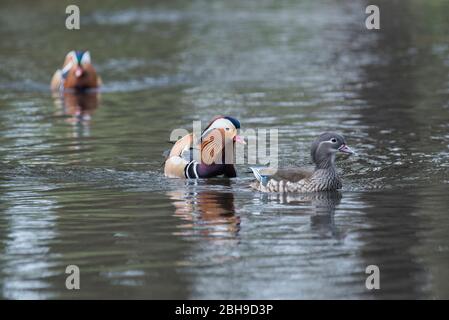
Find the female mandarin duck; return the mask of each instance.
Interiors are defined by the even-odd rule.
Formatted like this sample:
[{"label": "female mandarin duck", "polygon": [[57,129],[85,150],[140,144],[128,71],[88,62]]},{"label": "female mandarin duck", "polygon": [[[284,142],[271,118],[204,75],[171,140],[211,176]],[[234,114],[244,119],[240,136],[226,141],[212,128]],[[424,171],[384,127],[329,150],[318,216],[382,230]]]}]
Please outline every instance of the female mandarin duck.
[{"label": "female mandarin duck", "polygon": [[315,169],[310,171],[305,169],[299,168],[274,169],[268,168],[251,168],[257,180],[250,186],[253,188],[263,192],[307,192],[332,191],[342,188],[342,183],[335,167],[335,156],[337,152],[349,154],[355,154],[347,145],[344,137],[338,134],[326,132],[322,134],[312,143],[311,150],[311,154],[312,160],[315,165]]},{"label": "female mandarin duck", "polygon": [[204,130],[199,138],[195,137],[193,134],[189,134],[178,140],[172,148],[168,157],[165,162],[164,171],[165,176],[172,178],[185,178],[190,179],[205,178],[209,178],[223,175],[227,177],[236,177],[236,172],[233,161],[234,150],[236,142],[245,144],[243,138],[237,135],[237,131],[240,127],[240,123],[236,118],[225,116],[219,116],[214,118]]},{"label": "female mandarin duck", "polygon": [[102,83],[101,78],[97,75],[96,71],[91,62],[91,59],[89,51],[71,51],[66,56],[62,69],[58,69],[53,76],[51,83],[51,90],[56,91],[62,91],[66,89],[84,90],[86,89],[99,87]]}]

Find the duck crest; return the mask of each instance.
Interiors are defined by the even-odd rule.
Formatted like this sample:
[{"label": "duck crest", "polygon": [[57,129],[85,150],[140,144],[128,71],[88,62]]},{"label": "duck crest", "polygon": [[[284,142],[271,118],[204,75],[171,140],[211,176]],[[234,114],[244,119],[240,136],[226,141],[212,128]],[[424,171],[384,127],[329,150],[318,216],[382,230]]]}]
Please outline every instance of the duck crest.
[{"label": "duck crest", "polygon": [[82,59],[85,54],[89,54],[85,51],[75,51],[75,55],[77,63],[80,64],[81,64]]},{"label": "duck crest", "polygon": [[202,136],[217,120],[221,119],[225,119],[229,121],[233,124],[236,129],[240,129],[241,126],[240,121],[233,117],[220,115],[218,115],[212,118],[212,119],[204,129],[202,133]]}]

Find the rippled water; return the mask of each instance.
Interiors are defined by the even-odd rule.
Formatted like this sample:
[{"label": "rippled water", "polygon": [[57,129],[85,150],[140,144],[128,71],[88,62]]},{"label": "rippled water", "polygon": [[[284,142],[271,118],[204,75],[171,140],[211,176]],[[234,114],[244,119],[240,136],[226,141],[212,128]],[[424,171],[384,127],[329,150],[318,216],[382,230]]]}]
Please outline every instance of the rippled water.
[{"label": "rippled water", "polygon": [[[367,31],[364,26],[366,3],[350,1],[198,1],[156,2],[147,5],[108,0],[98,4],[81,2],[81,31],[64,30],[64,1],[7,1],[0,3],[0,180],[0,298],[287,298],[449,298],[449,162],[449,72],[448,3],[443,1],[377,1],[381,9],[381,31]],[[163,151],[171,147],[167,142],[172,128],[191,128],[192,120],[207,121],[216,114],[230,114],[240,119],[244,128],[279,128],[281,164],[309,164],[309,145],[316,135],[327,130],[341,131],[359,156],[336,160],[345,180],[341,192],[307,195],[263,195],[248,189],[252,178],[245,165],[239,166],[239,177],[231,180],[189,181],[167,180],[162,173]],[[105,84],[100,96],[53,98],[47,89],[50,77],[67,52],[75,48],[88,48]],[[74,263],[81,269],[81,290],[65,290],[65,267]],[[381,289],[373,292],[365,289],[365,268],[372,263],[380,267]]]}]

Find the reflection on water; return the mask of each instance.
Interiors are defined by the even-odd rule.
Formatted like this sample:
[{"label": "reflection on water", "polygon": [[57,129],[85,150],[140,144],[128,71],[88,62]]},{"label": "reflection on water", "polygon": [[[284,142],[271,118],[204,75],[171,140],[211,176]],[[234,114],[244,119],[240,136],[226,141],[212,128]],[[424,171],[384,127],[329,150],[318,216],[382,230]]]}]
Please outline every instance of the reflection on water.
[{"label": "reflection on water", "polygon": [[[54,227],[56,218],[54,212],[56,202],[43,196],[41,187],[47,188],[52,186],[22,185],[22,190],[14,192],[6,192],[1,198],[9,204],[2,214],[9,219],[8,237],[4,243],[4,254],[13,256],[15,258],[4,261],[3,272],[6,276],[2,277],[3,287],[3,297],[10,299],[36,299],[48,297],[48,290],[50,286],[46,279],[55,274],[50,270],[54,264],[52,254],[50,250],[50,244],[57,236]],[[35,212],[32,216],[22,216],[23,211]]]},{"label": "reflection on water", "polygon": [[[94,113],[99,106],[100,98],[100,93],[96,91],[92,91],[90,92],[61,92],[53,93],[53,97],[54,103],[57,109],[56,116],[63,116],[66,122],[73,126],[73,130],[70,136],[76,138],[89,137],[90,135],[90,129],[92,117]],[[78,144],[69,146],[69,149],[74,150],[80,150],[81,146]]]},{"label": "reflection on water", "polygon": [[234,205],[234,194],[231,192],[225,192],[209,190],[195,190],[194,186],[187,186],[183,190],[171,191],[167,192],[167,196],[172,199],[175,210],[174,215],[183,221],[177,227],[181,230],[176,234],[188,237],[195,236],[203,238],[202,241],[206,240],[237,239],[240,226],[240,217],[236,213]]},{"label": "reflection on water", "polygon": [[337,237],[339,236],[338,230],[335,226],[334,216],[336,207],[340,204],[342,197],[342,193],[339,191],[330,191],[328,192],[320,192],[305,194],[267,194],[263,193],[261,196],[263,200],[261,202],[268,205],[274,202],[285,204],[293,204],[301,207],[303,212],[310,215],[311,228],[319,232],[330,233],[332,236]]},{"label": "reflection on water", "polygon": [[99,105],[100,94],[97,92],[65,92],[61,93],[56,93],[54,96],[54,102],[56,107],[61,109],[63,114],[70,116],[67,122],[76,123],[85,123],[90,121],[93,114]]},{"label": "reflection on water", "polygon": [[[9,298],[323,298],[449,298],[449,254],[448,239],[449,127],[449,42],[447,37],[449,1],[379,1],[382,18],[379,32],[364,29],[364,1],[213,1],[134,3],[112,1],[82,3],[82,32],[66,31],[57,15],[66,10],[63,2],[22,0],[2,2],[0,42],[0,182],[0,297]],[[248,188],[252,179],[246,166],[239,166],[237,179],[188,182],[163,177],[162,160],[172,128],[189,128],[192,120],[206,121],[217,114],[229,114],[241,119],[243,129],[279,129],[280,165],[309,165],[310,142],[322,131],[340,131],[357,150],[358,156],[337,160],[345,186],[340,192],[296,195],[262,195]],[[100,97],[96,94],[65,94],[55,100],[48,91],[48,81],[63,55],[76,44],[90,50],[105,84]],[[81,269],[81,291],[65,290],[65,266],[76,263]],[[381,269],[381,291],[365,290],[365,268],[374,263]]]}]

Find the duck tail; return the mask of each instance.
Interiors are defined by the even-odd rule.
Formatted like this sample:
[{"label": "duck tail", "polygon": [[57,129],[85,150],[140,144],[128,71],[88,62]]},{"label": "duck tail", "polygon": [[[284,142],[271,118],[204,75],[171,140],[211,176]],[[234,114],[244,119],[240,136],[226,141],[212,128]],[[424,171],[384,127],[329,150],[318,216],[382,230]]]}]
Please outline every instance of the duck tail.
[{"label": "duck tail", "polygon": [[163,158],[164,156],[164,161],[168,159],[170,154],[170,151],[172,150],[168,149],[166,150],[162,153]]},{"label": "duck tail", "polygon": [[260,168],[250,167],[256,179],[264,186],[266,186],[268,182],[269,178],[269,177],[260,173]]},{"label": "duck tail", "polygon": [[164,166],[166,162],[169,157],[170,153],[170,151],[172,150],[169,149],[165,150],[162,154],[162,155],[164,159],[162,163],[161,162],[161,167],[163,167]]}]

